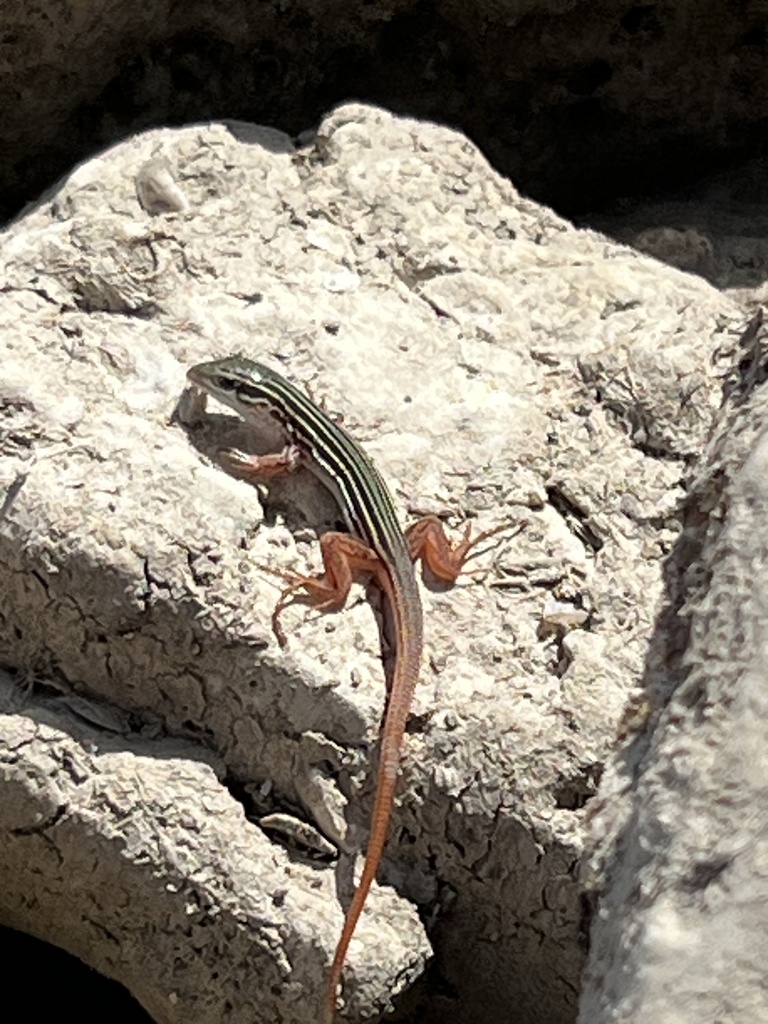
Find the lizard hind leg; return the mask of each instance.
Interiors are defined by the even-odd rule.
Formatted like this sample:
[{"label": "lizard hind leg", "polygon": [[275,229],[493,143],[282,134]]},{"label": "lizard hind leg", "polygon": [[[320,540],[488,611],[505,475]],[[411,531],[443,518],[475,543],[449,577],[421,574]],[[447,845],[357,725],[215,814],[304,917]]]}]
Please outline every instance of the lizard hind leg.
[{"label": "lizard hind leg", "polygon": [[483,542],[493,536],[509,528],[510,524],[505,523],[471,537],[471,525],[467,524],[460,540],[452,541],[448,539],[441,521],[434,515],[429,515],[413,523],[405,532],[411,558],[415,561],[420,558],[437,578],[448,583],[454,583],[459,575],[466,573],[464,566],[467,561],[480,552],[475,549]]},{"label": "lizard hind leg", "polygon": [[322,535],[320,540],[323,563],[323,572],[315,576],[304,575],[263,567],[269,572],[288,582],[289,586],[282,593],[273,611],[271,620],[274,634],[282,648],[286,645],[287,639],[280,622],[281,613],[289,606],[298,602],[307,604],[322,614],[338,610],[345,602],[355,577],[359,573],[376,573],[381,565],[378,555],[357,538],[349,534],[331,531]]}]

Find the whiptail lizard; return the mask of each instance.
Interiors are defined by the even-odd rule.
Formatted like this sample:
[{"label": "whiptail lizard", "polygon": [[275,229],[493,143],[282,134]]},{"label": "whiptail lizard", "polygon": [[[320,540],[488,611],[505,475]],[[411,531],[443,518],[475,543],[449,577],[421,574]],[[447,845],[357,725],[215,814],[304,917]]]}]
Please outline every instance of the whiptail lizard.
[{"label": "whiptail lizard", "polygon": [[287,443],[281,452],[259,457],[230,449],[221,453],[240,476],[262,479],[307,466],[335,496],[350,533],[326,532],[320,539],[324,573],[316,578],[278,572],[291,583],[278,600],[272,619],[274,631],[281,645],[286,641],[278,617],[301,590],[303,599],[325,612],[343,605],[355,576],[367,573],[382,590],[393,612],[396,648],[392,679],[382,726],[379,771],[369,839],[362,873],[347,913],[331,967],[325,1007],[325,1024],[333,1024],[337,992],[348,947],[381,860],[393,805],[402,744],[414,690],[419,677],[423,642],[423,614],[413,563],[420,556],[439,579],[454,583],[473,547],[505,526],[470,537],[469,527],[457,543],[450,542],[436,516],[424,517],[402,532],[387,486],[368,456],[347,432],[305,395],[274,370],[238,355],[193,366],[188,372],[190,382],[206,394],[233,408],[248,422],[254,409],[265,410],[281,423]]}]

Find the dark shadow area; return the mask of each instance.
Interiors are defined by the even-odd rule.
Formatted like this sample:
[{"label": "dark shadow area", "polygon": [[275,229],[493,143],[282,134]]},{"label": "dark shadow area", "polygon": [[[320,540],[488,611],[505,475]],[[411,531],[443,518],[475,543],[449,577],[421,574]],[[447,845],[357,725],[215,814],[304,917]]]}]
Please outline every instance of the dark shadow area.
[{"label": "dark shadow area", "polygon": [[6,1019],[29,1024],[46,1024],[54,1020],[75,1020],[82,1024],[153,1024],[152,1020],[122,985],[106,978],[63,950],[20,932],[0,927],[0,960],[3,965],[3,1001],[9,1012]]},{"label": "dark shadow area", "polygon": [[0,214],[11,216],[77,163],[109,144],[147,127],[226,119],[252,121],[296,134],[312,127],[333,107],[353,99],[380,105],[389,110],[450,125],[467,134],[521,191],[569,216],[602,209],[619,195],[656,194],[768,151],[768,76],[764,76],[767,43],[764,19],[754,1],[734,9],[706,0],[693,7],[680,0],[641,4],[603,0],[587,5],[474,5],[428,0],[404,5],[382,2],[314,5],[307,0],[290,4],[235,2],[121,9],[112,13],[123,23],[86,25],[75,27],[51,14],[49,25],[9,14],[4,39],[8,74],[0,82],[4,151],[0,156]]}]

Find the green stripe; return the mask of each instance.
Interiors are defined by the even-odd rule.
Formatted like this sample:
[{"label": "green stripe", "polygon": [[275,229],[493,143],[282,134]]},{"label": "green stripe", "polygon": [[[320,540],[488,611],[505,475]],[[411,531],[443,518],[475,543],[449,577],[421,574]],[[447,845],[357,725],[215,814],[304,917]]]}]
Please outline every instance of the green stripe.
[{"label": "green stripe", "polygon": [[244,406],[264,407],[277,416],[291,438],[307,451],[315,465],[311,466],[338,494],[350,528],[385,560],[395,566],[400,577],[404,574],[415,580],[406,542],[399,524],[388,488],[372,461],[344,429],[330,419],[322,410],[286,379],[267,366],[236,356],[194,366],[188,373],[190,380],[241,414]]}]

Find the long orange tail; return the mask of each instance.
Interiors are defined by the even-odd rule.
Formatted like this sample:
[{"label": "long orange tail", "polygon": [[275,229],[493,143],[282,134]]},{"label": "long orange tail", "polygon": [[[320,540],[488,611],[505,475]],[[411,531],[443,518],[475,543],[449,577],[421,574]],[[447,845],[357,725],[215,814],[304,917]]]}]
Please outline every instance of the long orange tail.
[{"label": "long orange tail", "polygon": [[393,805],[402,744],[413,695],[419,676],[422,647],[421,608],[414,578],[393,582],[386,567],[382,564],[377,579],[394,612],[396,635],[396,661],[382,730],[378,780],[369,838],[362,874],[347,913],[330,972],[324,1024],[334,1024],[337,991],[350,942],[383,855]]}]

